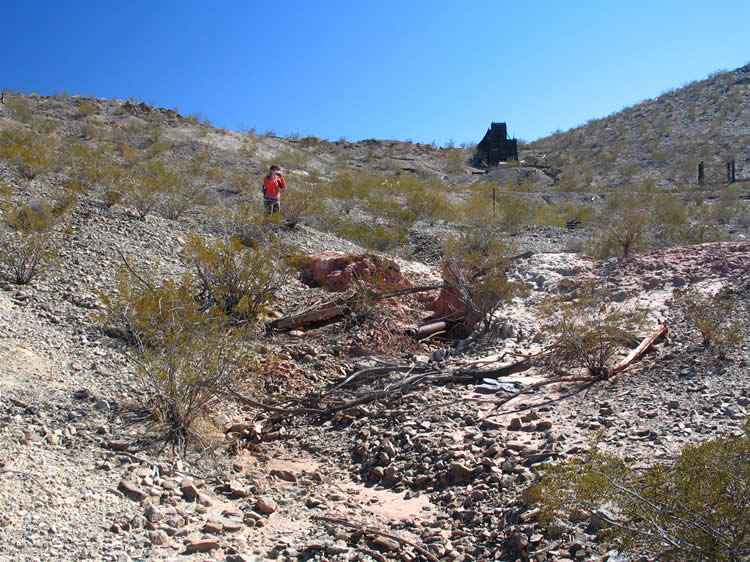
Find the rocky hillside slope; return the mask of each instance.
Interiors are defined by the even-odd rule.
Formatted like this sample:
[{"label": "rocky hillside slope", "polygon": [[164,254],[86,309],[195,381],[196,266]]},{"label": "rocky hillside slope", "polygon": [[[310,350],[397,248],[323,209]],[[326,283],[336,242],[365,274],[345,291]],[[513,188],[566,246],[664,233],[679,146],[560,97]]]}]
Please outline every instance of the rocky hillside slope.
[{"label": "rocky hillside slope", "polygon": [[[208,239],[225,235],[230,221],[260,205],[257,180],[270,162],[280,162],[299,185],[332,179],[343,166],[363,172],[388,171],[387,177],[440,178],[453,186],[451,197],[467,198],[468,184],[482,179],[462,164],[466,149],[442,149],[392,141],[330,142],[317,139],[289,139],[221,131],[171,111],[133,102],[6,95],[0,110],[0,185],[6,210],[22,203],[40,211],[48,201],[63,216],[50,233],[59,255],[27,285],[15,284],[4,267],[0,291],[0,559],[5,560],[414,560],[624,560],[596,535],[602,522],[583,512],[545,522],[525,494],[541,465],[580,454],[594,443],[642,466],[674,459],[684,444],[738,430],[750,411],[747,377],[750,298],[750,246],[739,229],[726,241],[660,249],[622,259],[598,260],[568,251],[590,237],[587,229],[523,227],[508,237],[518,255],[507,275],[527,288],[498,311],[491,332],[459,352],[456,340],[439,334],[417,341],[407,333],[432,315],[429,305],[439,290],[364,304],[358,315],[295,330],[271,329],[271,320],[326,301],[332,294],[292,278],[279,289],[280,300],[247,339],[255,373],[240,382],[241,397],[223,395],[200,424],[202,438],[183,454],[164,441],[165,430],[144,407],[152,390],[138,373],[138,358],[121,339],[106,335],[97,321],[105,294],[113,294],[123,256],[175,280],[188,270],[182,253],[192,232]],[[502,368],[549,345],[540,304],[547,297],[570,297],[591,282],[605,289],[614,304],[643,307],[649,312],[638,339],[665,323],[670,332],[630,369],[609,379],[532,386],[556,376],[549,366],[539,363],[501,378]],[[413,287],[442,284],[438,235],[477,230],[442,219],[409,222],[408,251],[392,258]],[[708,345],[675,297],[685,287],[710,294],[725,290],[733,299],[732,319],[740,319],[739,338],[723,351]],[[302,223],[272,227],[280,240],[306,254],[330,251],[364,255],[364,247]],[[299,403],[319,408],[338,400],[358,401],[374,391],[378,398],[325,414],[297,411]],[[157,209],[147,209],[153,177],[175,189],[158,191]],[[202,195],[177,214],[169,206],[194,188]],[[629,342],[615,354],[621,359],[636,342]],[[353,207],[341,216],[373,213]],[[528,169],[549,179],[549,169]],[[529,390],[504,403],[517,389]]]},{"label": "rocky hillside slope", "polygon": [[727,177],[726,162],[735,160],[736,178],[750,181],[750,64],[735,70],[715,73],[705,80],[699,80],[667,92],[654,99],[643,101],[604,118],[593,119],[582,126],[541,139],[528,145],[519,156],[528,162],[553,167],[564,190],[607,190],[630,184],[652,181],[661,188],[677,189],[684,185],[697,183],[698,163],[704,161],[706,184],[725,184]]}]

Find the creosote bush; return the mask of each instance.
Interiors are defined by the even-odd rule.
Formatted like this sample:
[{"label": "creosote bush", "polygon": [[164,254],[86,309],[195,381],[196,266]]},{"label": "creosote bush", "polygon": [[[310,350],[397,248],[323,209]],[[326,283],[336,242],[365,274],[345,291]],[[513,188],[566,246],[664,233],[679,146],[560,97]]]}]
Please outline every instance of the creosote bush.
[{"label": "creosote bush", "polygon": [[597,291],[593,284],[588,284],[578,291],[571,300],[564,295],[557,297],[548,297],[540,303],[538,314],[542,323],[541,330],[549,344],[543,360],[555,369],[587,368],[590,373],[597,376],[607,376],[617,354],[624,347],[634,342],[644,322],[644,312],[633,308],[625,308],[611,302],[606,292]]},{"label": "creosote bush", "polygon": [[118,272],[116,292],[100,295],[105,311],[94,318],[105,332],[129,342],[140,379],[146,406],[156,420],[167,424],[169,438],[183,445],[189,437],[198,437],[196,423],[213,403],[230,391],[239,374],[252,371],[252,364],[245,334],[268,308],[284,281],[289,268],[279,259],[280,243],[248,248],[235,238],[207,242],[194,234],[189,234],[181,256],[191,271],[178,280],[168,279],[157,281],[154,272],[138,271],[128,262]]},{"label": "creosote bush", "polygon": [[450,236],[443,241],[443,250],[445,257],[444,276],[447,282],[453,286],[465,308],[464,328],[466,332],[473,332],[477,336],[481,336],[492,330],[495,324],[497,314],[502,306],[525,291],[525,286],[508,280],[506,273],[509,264],[510,248],[489,228],[474,228],[457,235]]},{"label": "creosote bush", "polygon": [[290,268],[280,255],[283,245],[272,233],[268,232],[263,243],[248,247],[235,237],[207,242],[195,234],[189,234],[181,255],[182,260],[192,268],[199,286],[198,300],[204,308],[216,308],[227,317],[240,322],[253,322],[262,314],[268,311],[268,307],[273,301],[278,291],[284,284]]},{"label": "creosote bush", "polygon": [[166,280],[157,284],[147,272],[136,272],[131,268],[123,266],[118,273],[117,292],[113,295],[100,295],[107,312],[95,318],[108,333],[125,338],[130,342],[143,396],[143,404],[151,413],[155,421],[167,424],[167,438],[184,447],[189,438],[201,438],[195,428],[195,424],[218,399],[227,392],[247,363],[249,352],[241,332],[228,324],[224,315],[217,309],[205,310],[195,298],[196,286],[194,279],[187,275],[178,281]]},{"label": "creosote bush", "polygon": [[550,465],[542,470],[541,479],[531,490],[530,499],[541,506],[543,519],[548,520],[582,509],[606,524],[599,532],[600,539],[613,543],[623,550],[636,554],[645,550],[659,559],[670,560],[704,560],[733,561],[746,560],[750,555],[750,417],[739,434],[725,435],[686,446],[674,464],[668,463],[658,464],[644,471],[637,470],[615,455],[594,449],[583,459],[570,459]]},{"label": "creosote bush", "polygon": [[713,295],[704,293],[696,289],[688,289],[676,293],[676,302],[695,326],[701,335],[703,345],[714,350],[720,358],[724,358],[741,343],[743,323],[738,318],[739,303],[737,297],[726,290]]},{"label": "creosote bush", "polygon": [[57,247],[50,231],[67,208],[52,206],[42,201],[35,201],[29,204],[15,204],[10,201],[10,188],[4,188],[0,208],[0,265],[4,266],[5,274],[15,283],[21,285],[29,284],[38,274],[43,269],[51,264],[57,254]]}]

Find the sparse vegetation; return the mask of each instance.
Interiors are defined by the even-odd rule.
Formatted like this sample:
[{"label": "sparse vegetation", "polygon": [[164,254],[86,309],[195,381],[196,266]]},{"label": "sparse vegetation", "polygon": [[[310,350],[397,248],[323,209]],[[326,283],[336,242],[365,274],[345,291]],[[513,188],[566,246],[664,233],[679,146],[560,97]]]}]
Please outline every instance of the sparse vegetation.
[{"label": "sparse vegetation", "polygon": [[612,454],[594,448],[584,459],[573,458],[550,466],[543,471],[541,480],[532,491],[531,498],[543,506],[545,517],[549,520],[557,514],[569,514],[578,508],[601,522],[600,538],[630,552],[646,550],[662,559],[675,560],[744,560],[750,552],[750,427],[748,418],[741,435],[726,435],[686,446],[675,463],[656,464],[643,472]]},{"label": "sparse vegetation", "polygon": [[14,204],[10,199],[11,190],[5,187],[0,194],[2,198],[0,204],[0,265],[4,266],[5,274],[17,284],[27,285],[46,267],[50,264],[57,254],[57,247],[52,236],[51,231],[64,209],[58,210],[43,201],[35,201],[30,204]]},{"label": "sparse vegetation", "polygon": [[737,314],[737,298],[729,291],[722,291],[714,295],[701,292],[696,289],[687,289],[676,294],[677,303],[701,335],[703,345],[715,350],[719,358],[726,358],[730,352],[738,347],[742,340],[743,321]]},{"label": "sparse vegetation", "polygon": [[606,293],[589,283],[572,295],[546,298],[540,305],[539,310],[542,331],[549,344],[543,360],[555,370],[585,368],[593,375],[606,377],[618,353],[635,340],[644,322],[643,312],[633,308],[627,308],[612,302]]}]

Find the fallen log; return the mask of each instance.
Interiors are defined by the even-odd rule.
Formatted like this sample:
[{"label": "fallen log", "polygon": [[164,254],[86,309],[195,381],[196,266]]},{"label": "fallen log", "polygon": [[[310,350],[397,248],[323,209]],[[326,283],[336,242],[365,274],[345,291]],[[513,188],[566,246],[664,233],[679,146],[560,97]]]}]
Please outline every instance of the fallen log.
[{"label": "fallen log", "polygon": [[610,370],[610,375],[615,374],[625,369],[647,351],[654,342],[668,333],[668,329],[666,324],[661,324],[658,329],[644,339],[637,348],[632,351],[628,356]]},{"label": "fallen log", "polygon": [[348,314],[350,311],[350,305],[345,301],[340,303],[330,303],[315,309],[306,311],[281,318],[275,320],[270,323],[270,327],[274,329],[291,329],[298,328],[330,320],[334,318]]},{"label": "fallen log", "polygon": [[[310,309],[274,320],[269,325],[271,329],[293,329],[307,326],[345,316],[351,313],[362,299],[362,294],[358,293],[348,297],[336,299]],[[444,284],[443,285],[429,286],[412,287],[380,293],[370,290],[368,298],[375,302],[390,298],[422,292],[426,292],[443,288]]]},{"label": "fallen log", "polygon": [[494,410],[519,396],[548,385],[562,383],[576,382],[593,383],[608,378],[612,375],[624,370],[650,348],[653,343],[668,332],[667,324],[661,324],[658,329],[644,339],[638,347],[619,363],[610,369],[603,368],[600,372],[587,376],[581,376],[569,375],[535,383],[494,403],[493,407],[482,416],[482,419],[492,416],[499,415],[503,413],[492,413]]}]

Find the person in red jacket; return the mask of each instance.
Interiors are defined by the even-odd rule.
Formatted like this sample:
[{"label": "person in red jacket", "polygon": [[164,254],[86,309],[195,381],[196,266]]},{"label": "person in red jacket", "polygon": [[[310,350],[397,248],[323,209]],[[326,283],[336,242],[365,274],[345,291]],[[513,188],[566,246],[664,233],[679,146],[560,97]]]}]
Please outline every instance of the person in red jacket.
[{"label": "person in red jacket", "polygon": [[279,166],[274,164],[270,167],[269,174],[264,177],[263,186],[264,203],[267,215],[280,211],[280,191],[286,189],[286,184]]}]

